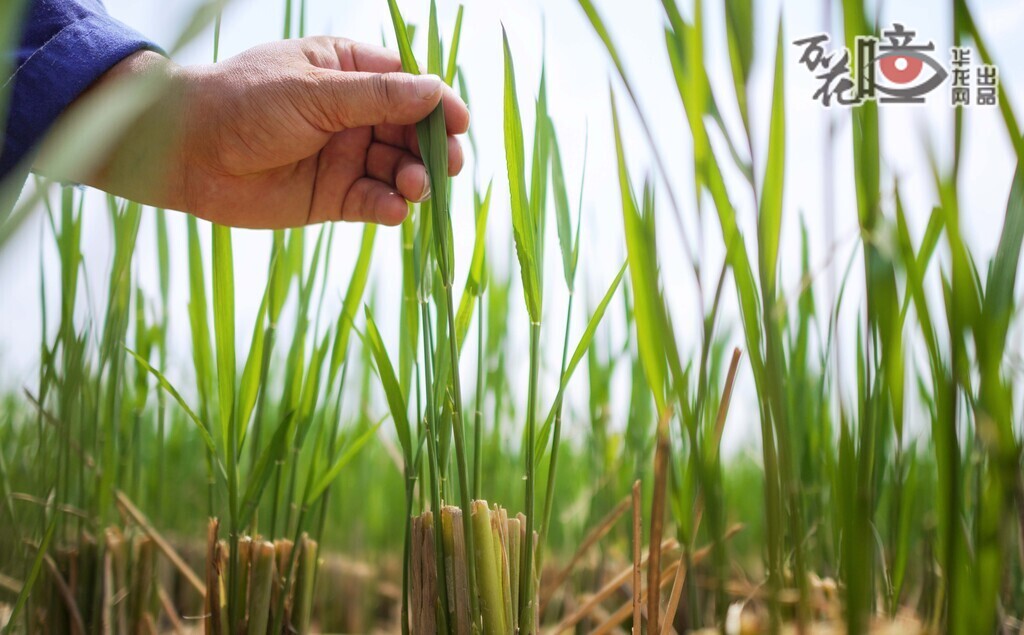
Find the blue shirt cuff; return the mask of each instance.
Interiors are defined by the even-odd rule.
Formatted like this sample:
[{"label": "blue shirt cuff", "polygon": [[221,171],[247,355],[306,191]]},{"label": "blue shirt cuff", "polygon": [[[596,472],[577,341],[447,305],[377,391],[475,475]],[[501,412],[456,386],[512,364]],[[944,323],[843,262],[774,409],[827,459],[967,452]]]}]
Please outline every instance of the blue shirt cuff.
[{"label": "blue shirt cuff", "polygon": [[[28,53],[8,81],[12,82],[8,118],[0,160],[0,180],[10,174],[15,167],[32,153],[51,125],[65,109],[106,71],[131,54],[143,49],[160,50],[154,44],[104,12],[84,9],[32,51],[22,48],[21,53]],[[26,29],[26,37],[38,34],[39,28],[52,25],[31,24],[37,19],[30,9]]]}]

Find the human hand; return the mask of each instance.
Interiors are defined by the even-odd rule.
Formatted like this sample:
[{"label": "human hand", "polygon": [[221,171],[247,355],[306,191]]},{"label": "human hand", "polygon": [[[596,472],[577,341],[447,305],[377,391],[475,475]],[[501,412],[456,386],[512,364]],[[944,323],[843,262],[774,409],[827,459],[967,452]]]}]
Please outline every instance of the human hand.
[{"label": "human hand", "polygon": [[[218,223],[243,227],[277,228],[340,220],[398,224],[407,216],[407,200],[418,201],[429,195],[429,181],[421,160],[414,126],[442,100],[449,134],[466,132],[470,114],[461,99],[436,76],[403,74],[398,54],[382,48],[330,37],[314,37],[261,45],[217,64],[181,68],[150,52],[137,53],[110,72],[114,76],[156,66],[169,74],[171,90],[124,138],[111,160],[86,183],[148,204],[186,211]],[[464,160],[459,142],[449,135],[449,175],[458,174]]]}]

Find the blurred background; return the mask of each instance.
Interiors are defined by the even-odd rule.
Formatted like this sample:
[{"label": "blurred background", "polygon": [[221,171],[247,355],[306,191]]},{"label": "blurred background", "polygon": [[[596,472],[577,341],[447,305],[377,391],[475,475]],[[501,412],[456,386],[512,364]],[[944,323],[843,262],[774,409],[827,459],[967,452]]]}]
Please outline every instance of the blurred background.
[{"label": "blurred background", "polygon": [[[571,196],[576,196],[586,148],[587,174],[583,205],[579,303],[589,309],[596,304],[625,257],[608,92],[619,83],[607,55],[575,0],[470,1],[466,3],[460,64],[466,80],[478,152],[474,155],[464,139],[468,162],[453,187],[457,286],[464,280],[473,241],[472,183],[495,182],[488,240],[503,254],[512,241],[502,134],[501,24],[507,29],[515,59],[521,103],[532,103],[546,58],[549,110],[559,136]],[[755,151],[766,146],[776,25],[781,16],[785,42],[787,180],[782,227],[781,290],[788,295],[801,284],[799,264],[800,222],[807,224],[816,301],[824,315],[833,304],[848,260],[859,245],[848,111],[838,106],[827,110],[811,98],[819,83],[798,61],[801,51],[792,40],[831,31],[830,48],[840,46],[838,11],[817,0],[778,1],[755,2],[755,49],[751,95]],[[724,254],[718,220],[698,218],[693,200],[691,140],[663,44],[663,11],[659,0],[595,0],[637,88],[640,104],[651,123],[681,201],[688,240],[703,263],[703,293],[709,298]],[[0,388],[6,391],[34,382],[39,370],[40,292],[53,307],[60,295],[53,241],[45,235],[45,214],[36,214],[0,255]],[[947,81],[922,104],[880,107],[883,193],[898,179],[912,234],[919,236],[937,196],[926,156],[930,146],[944,162],[951,160],[952,118]],[[994,254],[1014,166],[1012,151],[996,107],[974,106],[966,110],[961,191],[962,234],[980,263]],[[1024,104],[1024,4],[1017,0],[975,0],[969,3],[999,67],[1002,89]],[[395,46],[386,1],[310,0],[305,31]],[[698,287],[675,230],[666,216],[659,239],[662,276],[682,348],[693,354],[699,347]],[[239,345],[244,347],[260,300],[271,240],[269,231],[234,231]],[[281,0],[233,0],[224,12],[220,48],[222,59],[281,35]],[[169,49],[199,4],[192,0],[105,0],[109,13]],[[898,0],[874,3],[879,25],[900,22],[936,47],[936,60],[948,65],[953,20],[948,2]],[[384,228],[378,236],[370,286],[384,339],[394,350],[398,330],[399,230]],[[103,194],[89,193],[82,244],[88,298],[104,298],[112,245]],[[185,251],[172,250],[170,351],[166,373],[172,381],[191,372],[187,313],[187,279]],[[724,451],[757,450],[757,407],[749,367],[742,363],[724,440]],[[841,355],[845,341],[851,346],[864,300],[863,269],[856,265],[851,272],[836,344],[840,359],[839,390],[851,397],[853,355]],[[358,226],[341,226],[336,233],[329,284],[323,316],[336,315],[359,244]],[[705,14],[708,73],[715,93],[731,93],[722,3],[709,3]],[[633,112],[621,102],[627,156],[636,179],[654,173],[652,156]],[[144,256],[155,249],[152,214],[145,214],[138,241],[138,284],[153,298],[157,284],[156,259]],[[511,350],[527,350],[526,318],[516,272],[509,318]],[[542,378],[548,401],[556,392],[561,329],[548,329]],[[212,60],[212,27],[174,57],[179,64],[204,64]],[[743,345],[734,292],[723,295],[722,323],[736,345]],[[747,241],[754,241],[755,209],[743,186],[734,202]],[[567,299],[556,279],[546,285],[545,314],[560,323]],[[612,413],[628,411],[629,377],[624,366],[613,377]],[[573,436],[573,414],[586,412],[584,381],[569,386],[566,435]],[[524,354],[509,359],[509,379],[518,395],[526,395],[527,360]],[[618,305],[601,326],[610,341],[622,341],[626,323]],[[427,2],[402,2],[407,21],[425,25]],[[438,4],[440,24],[447,30],[455,20],[456,1]],[[171,245],[184,243],[184,217],[171,216]],[[739,131],[739,116],[731,106],[721,113],[727,126]],[[743,181],[731,163],[722,163],[729,186]],[[921,425],[911,402],[907,420],[911,432]],[[1020,354],[1019,329],[1012,329],[1009,350]],[[550,231],[546,251],[555,260],[559,245]],[[524,126],[532,128],[533,108],[523,108]],[[586,311],[576,311],[576,330],[582,329]],[[505,272],[510,263],[495,259],[491,266]],[[413,44],[425,59],[422,34]],[[625,426],[623,416],[612,416],[614,428]],[[473,341],[462,359],[475,360]],[[558,278],[557,268],[548,268],[547,276]],[[294,315],[284,315],[284,330]]]}]

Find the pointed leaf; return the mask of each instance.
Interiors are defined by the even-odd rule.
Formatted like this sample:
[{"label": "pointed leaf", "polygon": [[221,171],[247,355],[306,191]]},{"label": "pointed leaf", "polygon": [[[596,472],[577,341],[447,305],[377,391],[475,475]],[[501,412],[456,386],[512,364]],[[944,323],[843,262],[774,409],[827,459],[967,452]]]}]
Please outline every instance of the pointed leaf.
[{"label": "pointed leaf", "polygon": [[410,426],[407,413],[407,405],[405,401],[391,361],[368,307],[364,307],[366,319],[366,330],[363,339],[371,351],[385,394],[407,466],[412,465],[413,459],[413,447]]},{"label": "pointed leaf", "polygon": [[514,67],[507,37],[503,27],[504,59],[505,63],[504,100],[504,130],[506,159],[511,198],[512,226],[523,283],[526,306],[532,323],[539,324],[541,320],[541,282],[538,267],[538,243],[537,230],[526,191],[524,145],[521,116],[517,98]]}]

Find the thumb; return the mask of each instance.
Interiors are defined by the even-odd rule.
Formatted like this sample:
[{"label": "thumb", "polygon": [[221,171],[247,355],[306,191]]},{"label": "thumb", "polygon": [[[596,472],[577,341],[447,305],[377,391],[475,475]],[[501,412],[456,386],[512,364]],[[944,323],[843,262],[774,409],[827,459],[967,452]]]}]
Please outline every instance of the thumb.
[{"label": "thumb", "polygon": [[407,125],[423,120],[441,101],[444,83],[436,75],[417,75],[405,73],[330,72],[326,78],[320,77],[309,95],[311,107],[319,111],[317,119],[325,121],[331,129],[338,131],[349,128],[387,124]]}]

